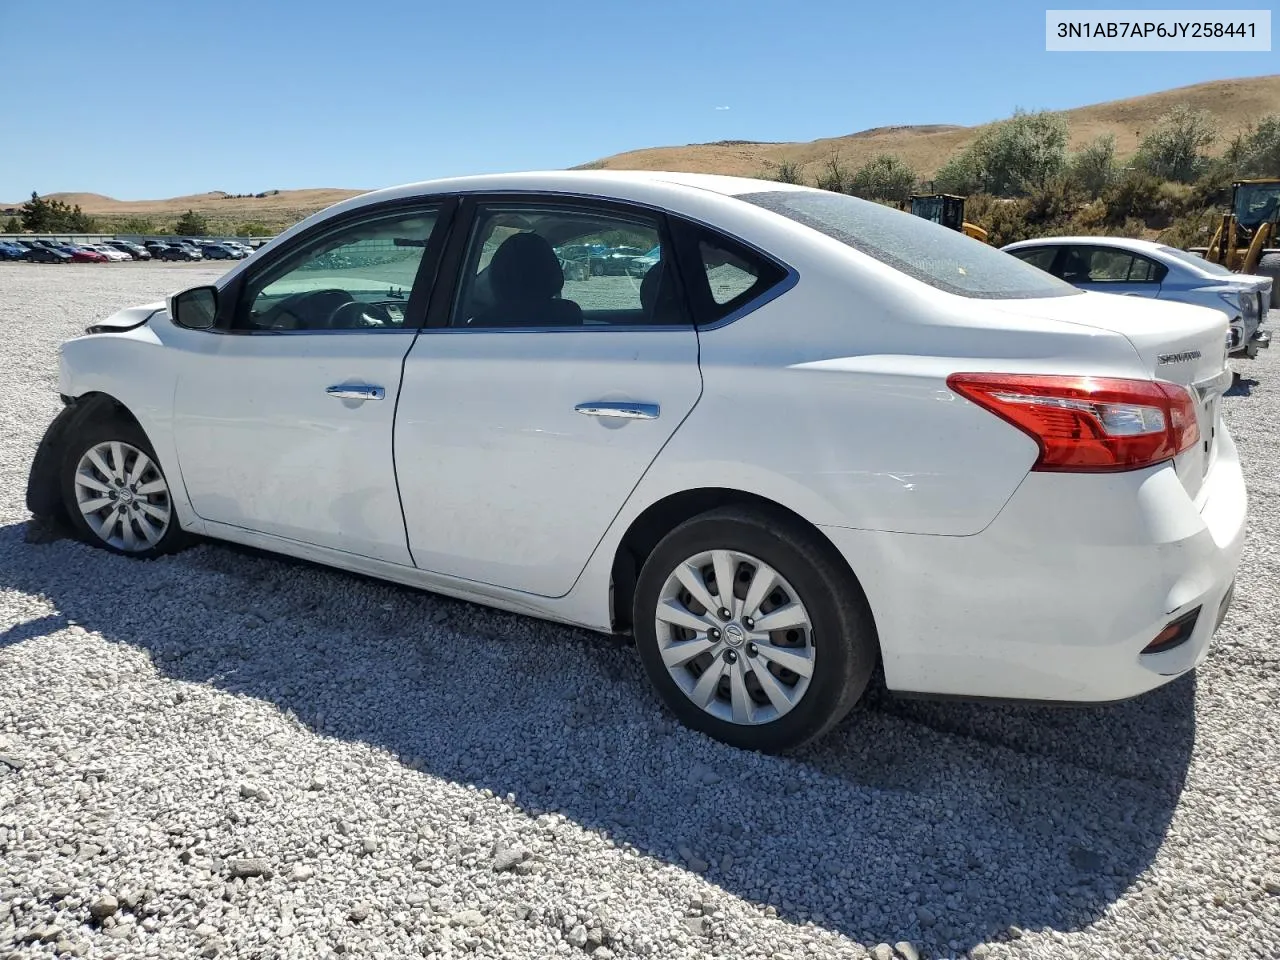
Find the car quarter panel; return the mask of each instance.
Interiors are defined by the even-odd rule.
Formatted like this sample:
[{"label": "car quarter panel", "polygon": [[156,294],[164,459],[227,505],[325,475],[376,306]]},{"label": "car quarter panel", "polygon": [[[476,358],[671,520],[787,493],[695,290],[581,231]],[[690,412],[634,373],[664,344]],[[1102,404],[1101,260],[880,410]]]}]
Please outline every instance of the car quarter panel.
[{"label": "car quarter panel", "polygon": [[[918,537],[826,527],[823,531],[857,570],[878,626],[887,686],[894,691],[976,697],[1102,702],[1134,696],[1194,667],[1204,658],[1244,544],[1246,491],[1234,443],[1225,428],[1221,430],[1219,456],[1205,483],[1209,489],[1201,504],[1191,499],[1170,464],[1127,473],[1083,475],[1032,473],[989,528],[974,537]],[[1170,651],[1144,655],[1142,651],[1170,621],[1199,607],[1200,613],[1191,639]]]},{"label": "car quarter panel", "polygon": [[1008,301],[1011,313],[991,308],[990,302],[947,295],[896,273],[885,279],[841,249],[837,258],[797,255],[799,281],[794,289],[732,323],[699,332],[704,397],[650,471],[638,493],[656,498],[681,487],[746,485],[750,491],[787,505],[816,524],[917,534],[972,535],[990,523],[1033,465],[1039,449],[1031,438],[949,390],[945,378],[956,371],[995,371],[1142,376],[1137,355],[1124,337],[1084,326],[1017,316],[1017,301]]}]

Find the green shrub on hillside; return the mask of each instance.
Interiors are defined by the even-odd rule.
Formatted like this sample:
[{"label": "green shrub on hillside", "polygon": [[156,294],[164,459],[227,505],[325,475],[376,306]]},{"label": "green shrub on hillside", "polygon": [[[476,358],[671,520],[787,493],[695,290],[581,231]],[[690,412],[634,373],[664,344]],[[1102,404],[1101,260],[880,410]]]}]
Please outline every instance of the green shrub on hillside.
[{"label": "green shrub on hillside", "polygon": [[174,226],[175,235],[205,236],[210,233],[207,220],[204,216],[189,209],[176,222]]},{"label": "green shrub on hillside", "polygon": [[967,150],[950,157],[934,174],[933,187],[937,192],[964,195],[985,193],[982,176],[975,162],[975,157]]},{"label": "green shrub on hillside", "polygon": [[1116,179],[1119,173],[1116,158],[1115,136],[1109,133],[1097,137],[1069,159],[1069,173],[1072,179],[1089,199],[1097,199]]},{"label": "green shrub on hillside", "polygon": [[157,227],[152,219],[132,216],[120,219],[106,225],[115,232],[126,234],[149,235],[155,233]]},{"label": "green shrub on hillside", "polygon": [[800,164],[790,161],[781,161],[776,168],[767,178],[782,183],[801,185],[806,182]]},{"label": "green shrub on hillside", "polygon": [[1218,212],[1211,210],[1199,210],[1183,216],[1172,223],[1159,234],[1158,241],[1173,247],[1184,249],[1196,246],[1204,247],[1208,245],[1220,221]]},{"label": "green shrub on hillside", "polygon": [[30,200],[23,204],[20,209],[22,224],[25,229],[32,232],[65,232],[76,233],[92,231],[96,226],[94,220],[83,213],[79,205],[71,207],[59,200],[49,200],[41,197],[33,190]]},{"label": "green shrub on hillside", "polygon": [[817,178],[816,186],[820,189],[841,193],[848,193],[852,179],[852,173],[842,164],[838,151],[833,153]]},{"label": "green shrub on hillside", "polygon": [[275,231],[271,230],[267,225],[259,221],[252,221],[242,223],[236,228],[235,233],[237,237],[248,237],[271,236]]},{"label": "green shrub on hillside", "polygon": [[1207,112],[1194,110],[1182,103],[1159,119],[1155,129],[1141,139],[1134,161],[1134,166],[1156,178],[1184,183],[1194,182],[1203,172],[1208,162],[1206,151],[1216,140],[1217,134],[1213,119]]},{"label": "green shrub on hillside", "polygon": [[1041,228],[1043,232],[1067,227],[1072,218],[1085,199],[1077,184],[1068,176],[1060,175],[1031,190],[1027,198],[1025,215],[1030,225]]},{"label": "green shrub on hillside", "polygon": [[1199,208],[1214,207],[1224,209],[1230,204],[1232,196],[1232,183],[1237,177],[1237,169],[1227,158],[1213,158],[1206,165],[1204,171],[1192,186],[1193,205]]},{"label": "green shrub on hillside", "polygon": [[891,154],[879,154],[873,157],[853,174],[849,184],[849,192],[856,196],[874,200],[899,202],[908,198],[913,191],[917,178],[914,169],[899,157]]},{"label": "green shrub on hillside", "polygon": [[1129,170],[1104,192],[1101,198],[1107,210],[1106,223],[1117,227],[1131,217],[1144,219],[1156,210],[1159,204],[1161,181],[1143,170]]},{"label": "green shrub on hillside", "polygon": [[1280,176],[1280,115],[1270,115],[1258,121],[1241,134],[1234,138],[1227,152],[1227,157],[1240,177],[1247,178]]},{"label": "green shrub on hillside", "polygon": [[10,216],[4,225],[3,232],[7,234],[15,234],[21,232],[21,225],[15,216]]},{"label": "green shrub on hillside", "polygon": [[935,187],[946,192],[967,193],[980,191],[1002,196],[1022,196],[1047,183],[1066,168],[1067,122],[1059,115],[1044,111],[1030,113],[1018,110],[1012,118],[988,128],[966,150],[943,165],[935,176]]}]

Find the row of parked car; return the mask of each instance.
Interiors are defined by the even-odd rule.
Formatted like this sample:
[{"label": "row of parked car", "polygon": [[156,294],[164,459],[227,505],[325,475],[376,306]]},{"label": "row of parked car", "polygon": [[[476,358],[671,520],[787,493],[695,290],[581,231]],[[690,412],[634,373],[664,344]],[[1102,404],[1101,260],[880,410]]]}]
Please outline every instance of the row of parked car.
[{"label": "row of parked car", "polygon": [[568,244],[554,248],[566,280],[575,281],[585,281],[594,276],[643,276],[659,259],[659,246],[647,251],[637,247],[625,246],[610,246],[598,243]]},{"label": "row of parked car", "polygon": [[119,240],[107,240],[91,243],[16,238],[0,240],[0,260],[52,263],[76,263],[140,260],[188,261],[210,259],[242,260],[254,251],[247,244],[237,241],[208,242],[182,239],[167,241],[149,240],[142,244]]}]

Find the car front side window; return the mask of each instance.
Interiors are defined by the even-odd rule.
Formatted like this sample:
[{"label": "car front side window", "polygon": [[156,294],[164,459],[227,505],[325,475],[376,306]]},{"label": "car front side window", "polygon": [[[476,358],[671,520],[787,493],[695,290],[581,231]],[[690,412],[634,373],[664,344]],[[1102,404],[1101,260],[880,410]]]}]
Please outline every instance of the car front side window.
[{"label": "car front side window", "polygon": [[429,241],[437,223],[438,209],[430,208],[382,214],[342,226],[308,242],[247,280],[232,329],[248,332],[398,331],[406,329],[406,307]]}]

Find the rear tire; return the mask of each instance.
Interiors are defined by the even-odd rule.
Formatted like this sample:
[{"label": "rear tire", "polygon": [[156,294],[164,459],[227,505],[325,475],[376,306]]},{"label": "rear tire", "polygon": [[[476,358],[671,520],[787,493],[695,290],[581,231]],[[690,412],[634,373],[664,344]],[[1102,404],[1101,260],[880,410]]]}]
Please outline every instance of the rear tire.
[{"label": "rear tire", "polygon": [[1257,275],[1270,277],[1273,281],[1270,304],[1271,308],[1280,308],[1280,251],[1265,251],[1261,257],[1256,271]]},{"label": "rear tire", "polygon": [[179,550],[191,543],[189,536],[181,529],[168,481],[152,447],[142,430],[130,420],[115,415],[92,419],[71,429],[64,442],[59,472],[59,482],[66,513],[76,534],[87,543],[116,553],[146,560]]},{"label": "rear tire", "polygon": [[[824,735],[850,711],[865,689],[877,662],[878,644],[872,615],[860,587],[820,535],[778,511],[734,506],[713,510],[688,520],[668,533],[648,557],[638,578],[633,609],[634,632],[641,660],[660,697],[685,725],[734,746],[768,753],[791,751]],[[733,581],[731,600],[722,600],[715,570]],[[697,600],[698,594],[715,605],[728,601],[733,609],[711,609]]]}]

